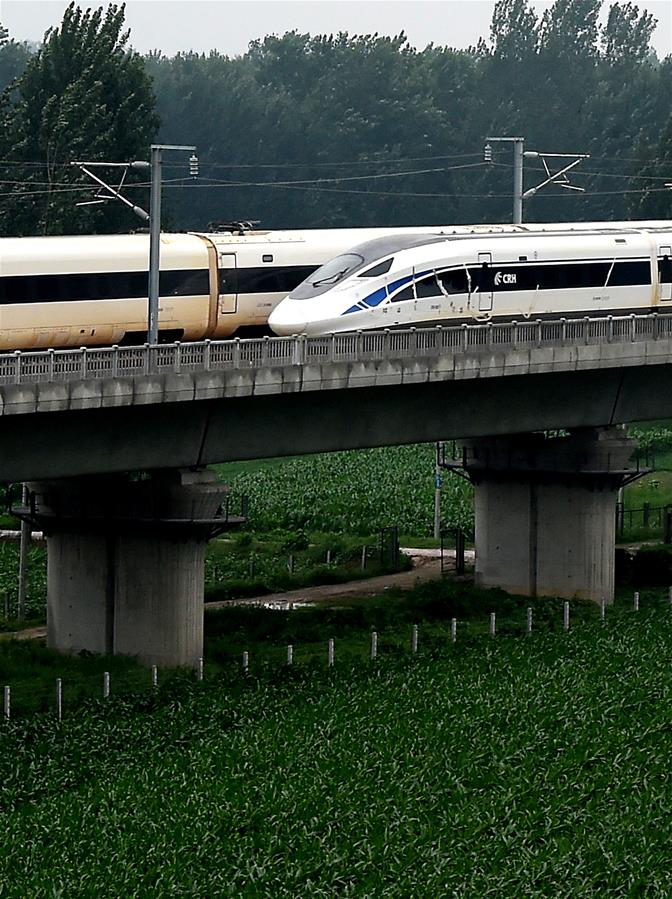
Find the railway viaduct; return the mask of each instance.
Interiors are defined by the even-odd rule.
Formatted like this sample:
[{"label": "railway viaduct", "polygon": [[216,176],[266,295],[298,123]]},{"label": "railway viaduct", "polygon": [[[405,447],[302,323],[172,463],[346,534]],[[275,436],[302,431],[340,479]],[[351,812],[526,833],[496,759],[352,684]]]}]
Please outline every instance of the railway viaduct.
[{"label": "railway viaduct", "polygon": [[[449,439],[461,440],[464,467],[476,485],[476,576],[479,583],[529,594],[613,599],[615,494],[631,476],[633,446],[617,425],[672,416],[672,316],[649,315],[593,319],[540,321],[342,335],[11,354],[0,356],[0,482],[30,482],[30,503],[20,511],[45,530],[48,542],[48,643],[70,653],[84,649],[134,655],[149,664],[192,665],[203,651],[203,561],[207,538],[232,523],[220,514],[226,490],[206,468],[215,462]],[[539,432],[569,431],[569,435],[550,439]]]}]

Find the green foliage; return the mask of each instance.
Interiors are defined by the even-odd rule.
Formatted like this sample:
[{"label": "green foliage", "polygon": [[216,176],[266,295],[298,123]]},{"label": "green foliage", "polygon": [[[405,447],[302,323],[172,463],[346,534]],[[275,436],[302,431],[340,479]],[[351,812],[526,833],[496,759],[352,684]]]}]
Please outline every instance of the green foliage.
[{"label": "green foliage", "polygon": [[[384,527],[397,526],[399,533],[425,535],[432,533],[434,500],[434,445],[415,445],[410,446],[328,454],[298,458],[272,468],[235,477],[232,483],[233,493],[249,495],[251,527],[263,531],[278,528],[369,535]],[[457,476],[445,473],[443,479],[442,513],[445,525],[471,528],[473,519],[471,486]]]},{"label": "green foliage", "polygon": [[[652,16],[631,3],[612,4],[604,25],[598,24],[602,0],[558,0],[539,18],[530,0],[499,0],[494,10],[489,41],[463,51],[433,44],[422,50],[411,47],[403,33],[395,37],[290,33],[254,41],[245,55],[231,60],[214,51],[211,55],[182,54],[172,60],[155,54],[146,61],[155,84],[164,140],[197,142],[204,170],[221,179],[243,172],[247,185],[226,185],[202,196],[197,209],[188,189],[169,196],[175,221],[196,228],[210,219],[257,218],[268,226],[321,226],[496,221],[510,218],[510,155],[498,150],[494,169],[477,162],[485,135],[523,133],[531,147],[559,152],[590,152],[594,158],[572,176],[588,193],[542,191],[526,204],[527,220],[627,218],[629,197],[637,214],[671,215],[669,192],[623,193],[631,175],[635,192],[651,183],[639,175],[664,177],[671,147],[666,129],[672,83],[672,60],[660,64],[651,50]],[[544,180],[544,168],[530,159],[526,164],[529,179]],[[388,180],[378,176],[405,168],[422,172]],[[301,186],[269,189],[262,182],[302,181]],[[374,174],[378,180],[310,182]]]},{"label": "green foliage", "polygon": [[[282,532],[254,535],[243,533],[233,544],[215,541],[210,544],[205,563],[205,594],[207,602],[251,597],[321,584],[334,584],[382,574],[389,570],[382,565],[379,556],[379,540],[368,538],[366,567],[363,571],[360,565],[364,540],[330,534],[312,535],[310,544],[305,534]],[[402,554],[397,571],[411,568],[411,560]],[[326,562],[327,550],[330,555],[330,563]]]},{"label": "green foliage", "polygon": [[[176,228],[206,228],[209,221],[258,218],[267,227],[318,227],[506,221],[510,218],[510,155],[497,151],[495,168],[482,165],[479,152],[485,135],[523,133],[530,147],[557,152],[591,152],[592,160],[573,173],[574,182],[587,188],[587,194],[541,190],[526,205],[526,220],[619,219],[631,216],[662,217],[672,216],[672,195],[656,186],[669,177],[672,142],[669,101],[672,84],[672,57],[659,63],[649,44],[655,19],[631,2],[611,4],[604,24],[598,24],[603,0],[557,0],[539,17],[530,0],[499,0],[494,9],[489,38],[464,51],[433,43],[422,50],[412,47],[404,35],[311,35],[294,31],[253,40],[246,54],[231,59],[215,49],[209,54],[181,53],[170,59],[155,51],[143,60],[127,48],[122,6],[85,12],[72,5],[35,55],[5,37],[0,45],[0,87],[19,77],[0,105],[0,157],[17,163],[5,177],[20,182],[6,199],[0,230],[9,234],[129,229],[128,211],[117,204],[72,210],[73,194],[57,192],[83,183],[67,163],[75,157],[118,160],[143,157],[157,130],[151,86],[155,89],[162,141],[197,145],[208,191],[175,185],[166,190],[166,221]],[[527,179],[541,181],[546,172],[530,159],[526,163]]]},{"label": "green foliage", "polygon": [[115,895],[264,896],[551,896],[563,899],[609,895],[667,897],[672,891],[666,816],[671,802],[669,712],[672,693],[670,617],[658,610],[621,620],[617,626],[583,625],[569,634],[537,634],[531,639],[490,639],[427,650],[411,661],[406,652],[383,654],[377,663],[341,664],[329,672],[322,665],[258,676],[224,678],[201,684],[174,683],[152,696],[91,704],[59,725],[49,718],[1,725],[0,743],[0,886],[7,895],[43,897]]},{"label": "green foliage", "polygon": [[[47,576],[46,567],[46,547],[42,545],[32,545],[27,552],[27,592],[25,609],[26,619],[43,619],[46,601]],[[0,541],[0,621],[4,621],[4,600],[7,595],[10,622],[13,627],[15,623],[18,586],[19,558],[19,541]]]},{"label": "green foliage", "polygon": [[42,46],[27,64],[12,93],[11,100],[6,99],[0,133],[0,159],[12,161],[12,178],[17,184],[1,209],[0,230],[6,234],[53,234],[130,228],[128,212],[121,204],[89,206],[74,212],[74,201],[79,195],[76,186],[91,183],[69,164],[73,159],[123,161],[145,156],[158,123],[153,110],[154,100],[141,56],[127,48],[128,34],[123,31],[124,9],[113,4],[104,9],[83,11],[72,3],[67,7],[60,27],[49,31]]},{"label": "green foliage", "polygon": [[638,452],[643,453],[659,453],[672,451],[672,428],[664,426],[646,427],[629,426],[627,435],[637,440],[638,444]]},{"label": "green foliage", "polygon": [[20,43],[10,39],[8,30],[0,24],[0,94],[13,83],[16,78],[22,73],[30,56],[30,51],[26,43]]}]

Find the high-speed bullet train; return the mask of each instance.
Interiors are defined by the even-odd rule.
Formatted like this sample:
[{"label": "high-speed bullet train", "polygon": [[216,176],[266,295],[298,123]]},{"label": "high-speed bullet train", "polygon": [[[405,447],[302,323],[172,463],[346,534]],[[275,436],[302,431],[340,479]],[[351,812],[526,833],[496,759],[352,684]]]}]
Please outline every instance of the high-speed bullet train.
[{"label": "high-speed bullet train", "polygon": [[272,312],[268,323],[277,335],[307,334],[312,335],[359,330],[446,325],[480,321],[570,316],[574,317],[654,311],[672,311],[672,222],[632,222],[575,230],[575,226],[515,233],[432,235],[398,234],[367,241],[330,260],[288,295]]},{"label": "high-speed bullet train", "polygon": [[[519,232],[524,236],[531,226],[494,225],[411,228],[330,229],[295,231],[255,231],[233,225],[217,233],[161,234],[161,260],[159,325],[161,341],[252,336],[267,328],[268,317],[275,306],[326,261],[369,239],[401,237],[414,239],[430,235],[494,238],[499,234]],[[0,238],[0,350],[139,343],[146,341],[149,239],[147,234],[128,235]],[[361,266],[355,273],[357,283],[373,283],[373,272],[360,282]],[[568,226],[582,231],[598,226],[586,222]],[[535,230],[557,230],[561,225],[533,225]],[[304,330],[301,318],[288,329]],[[614,223],[610,228],[632,227],[631,223]],[[328,276],[322,287],[338,286]],[[390,267],[398,264],[389,251]],[[339,277],[339,287],[350,282]]]},{"label": "high-speed bullet train", "polygon": [[[51,347],[143,343],[146,339],[147,328],[149,235],[145,234],[125,235],[0,238],[0,350]],[[165,233],[161,235],[159,324],[161,341],[252,336],[267,328],[268,315],[275,305],[324,262],[361,241],[407,231],[417,235],[434,231],[436,227],[405,229],[394,228],[332,229],[296,231],[256,231],[232,225],[229,230],[213,233]],[[507,226],[491,226],[503,230]]]}]

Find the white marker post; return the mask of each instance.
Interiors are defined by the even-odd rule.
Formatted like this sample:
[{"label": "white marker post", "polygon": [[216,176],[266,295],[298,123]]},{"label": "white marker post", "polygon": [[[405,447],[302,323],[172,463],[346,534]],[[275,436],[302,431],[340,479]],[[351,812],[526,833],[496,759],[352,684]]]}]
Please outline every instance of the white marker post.
[{"label": "white marker post", "polygon": [[56,712],[58,722],[62,721],[63,704],[62,706],[63,697],[62,679],[57,677],[56,682]]},{"label": "white marker post", "polygon": [[454,645],[457,640],[457,619],[452,617],[451,622],[451,641]]},{"label": "white marker post", "polygon": [[605,611],[606,613],[606,601],[603,596],[600,603],[600,621],[604,624],[606,620]]},{"label": "white marker post", "polygon": [[569,602],[565,601],[563,605],[563,627],[565,631],[569,631],[570,611]]},{"label": "white marker post", "polygon": [[326,555],[326,565],[329,566],[331,565],[331,550],[327,548]]},{"label": "white marker post", "polygon": [[247,674],[249,670],[249,651],[243,651],[242,656],[242,664],[243,674]]},{"label": "white marker post", "polygon": [[526,631],[528,636],[532,635],[533,623],[533,611],[532,607],[527,607],[527,620]]},{"label": "white marker post", "polygon": [[413,653],[417,653],[418,647],[418,624],[412,626],[411,648]]},{"label": "white marker post", "polygon": [[633,599],[633,610],[635,611],[639,611],[640,595],[640,594],[637,590],[634,594]]},{"label": "white marker post", "polygon": [[494,611],[490,613],[490,637],[494,638],[496,634],[496,614]]},{"label": "white marker post", "polygon": [[293,652],[294,648],[292,644],[288,644],[287,647],[286,662],[287,666],[291,666],[293,663]]},{"label": "white marker post", "polygon": [[151,684],[153,689],[156,689],[158,686],[158,669],[156,665],[152,665],[151,670]]},{"label": "white marker post", "polygon": [[[366,567],[367,559],[367,547],[365,544],[362,548],[361,561],[361,570],[364,571]],[[671,589],[672,592],[672,588]]]},{"label": "white marker post", "polygon": [[371,657],[370,655],[372,661],[377,658],[378,646],[378,635],[376,631],[371,632]]},{"label": "white marker post", "polygon": [[104,699],[109,698],[110,694],[110,674],[106,670],[103,674],[103,683],[102,694]]},{"label": "white marker post", "polygon": [[9,685],[4,686],[3,695],[3,712],[5,719],[9,720],[11,715],[11,689]]},{"label": "white marker post", "polygon": [[330,638],[328,642],[328,667],[333,667],[334,663],[334,639]]},{"label": "white marker post", "polygon": [[204,679],[204,657],[199,657],[197,661],[197,680],[202,683]]}]

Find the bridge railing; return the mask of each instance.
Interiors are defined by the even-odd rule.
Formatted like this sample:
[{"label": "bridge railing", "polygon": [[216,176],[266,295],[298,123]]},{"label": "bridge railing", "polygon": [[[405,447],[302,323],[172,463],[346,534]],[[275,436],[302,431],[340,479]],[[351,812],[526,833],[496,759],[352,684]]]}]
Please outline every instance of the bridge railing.
[{"label": "bridge railing", "polygon": [[354,332],[316,337],[289,337],[179,343],[150,346],[88,348],[5,353],[0,355],[0,385],[119,378],[149,377],[167,374],[180,375],[232,369],[268,368],[301,365],[386,361],[461,353],[474,354],[541,347],[633,342],[672,337],[672,315],[654,313],[646,315],[568,318],[500,323],[480,323],[419,329]]}]

